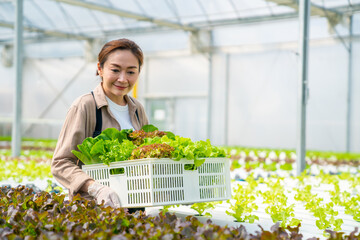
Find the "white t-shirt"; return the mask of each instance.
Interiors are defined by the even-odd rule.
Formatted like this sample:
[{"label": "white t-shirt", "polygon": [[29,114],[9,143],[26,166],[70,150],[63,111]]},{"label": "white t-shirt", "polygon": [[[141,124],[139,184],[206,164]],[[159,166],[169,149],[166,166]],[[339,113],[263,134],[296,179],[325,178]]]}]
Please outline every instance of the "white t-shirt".
[{"label": "white t-shirt", "polygon": [[119,105],[110,100],[106,95],[106,99],[109,105],[110,110],[113,115],[120,125],[121,129],[133,129],[134,131],[134,128],[131,122],[131,121],[128,108],[128,104],[127,104],[124,106]]}]

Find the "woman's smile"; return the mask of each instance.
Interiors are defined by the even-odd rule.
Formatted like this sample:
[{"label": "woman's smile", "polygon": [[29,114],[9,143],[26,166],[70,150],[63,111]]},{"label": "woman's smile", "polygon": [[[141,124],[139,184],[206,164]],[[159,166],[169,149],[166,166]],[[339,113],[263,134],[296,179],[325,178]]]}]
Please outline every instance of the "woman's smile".
[{"label": "woman's smile", "polygon": [[127,88],[127,86],[119,86],[114,84],[115,87],[120,90],[123,90]]}]

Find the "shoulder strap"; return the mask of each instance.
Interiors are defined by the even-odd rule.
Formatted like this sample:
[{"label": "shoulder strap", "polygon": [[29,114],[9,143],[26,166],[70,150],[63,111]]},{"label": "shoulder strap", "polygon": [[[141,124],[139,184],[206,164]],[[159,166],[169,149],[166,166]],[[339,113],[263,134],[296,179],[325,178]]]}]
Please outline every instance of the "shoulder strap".
[{"label": "shoulder strap", "polygon": [[138,112],[136,108],[136,111],[135,111],[138,122],[141,124],[139,118]]},{"label": "shoulder strap", "polygon": [[[140,121],[138,111],[136,108],[135,112],[137,119],[139,123],[140,124],[141,124]],[[128,97],[135,105],[135,101],[131,98],[133,97],[128,96]]]},{"label": "shoulder strap", "polygon": [[101,109],[98,109],[95,99],[93,92],[92,90],[91,92],[92,96],[93,96],[96,108],[96,124],[95,129],[93,133],[93,136],[92,137],[94,138],[100,134],[101,133],[102,125],[102,118]]}]

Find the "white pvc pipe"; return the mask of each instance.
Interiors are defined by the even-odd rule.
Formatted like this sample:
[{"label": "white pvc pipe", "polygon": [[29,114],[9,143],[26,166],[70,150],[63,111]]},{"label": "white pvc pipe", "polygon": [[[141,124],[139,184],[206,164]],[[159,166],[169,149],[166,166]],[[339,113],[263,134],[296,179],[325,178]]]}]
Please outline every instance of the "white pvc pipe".
[{"label": "white pvc pipe", "polygon": [[353,22],[353,18],[352,14],[349,18],[349,37],[348,58],[348,78],[347,99],[347,110],[346,131],[346,152],[350,152],[351,150],[351,116],[352,100],[351,102],[352,94],[352,82],[353,76],[352,72],[353,56],[352,50]]},{"label": "white pvc pipe", "polygon": [[15,60],[14,58],[15,81],[14,104],[13,110],[14,116],[12,127],[12,156],[15,157],[20,155],[21,149],[21,142],[22,104],[22,78],[23,56],[22,52],[23,50],[23,0],[16,0],[16,10],[15,33],[14,52]]},{"label": "white pvc pipe", "polygon": [[209,47],[208,58],[208,99],[207,118],[207,139],[211,139],[212,125],[212,96],[213,68],[213,55],[212,51],[213,41],[213,34],[211,30],[210,33]]}]

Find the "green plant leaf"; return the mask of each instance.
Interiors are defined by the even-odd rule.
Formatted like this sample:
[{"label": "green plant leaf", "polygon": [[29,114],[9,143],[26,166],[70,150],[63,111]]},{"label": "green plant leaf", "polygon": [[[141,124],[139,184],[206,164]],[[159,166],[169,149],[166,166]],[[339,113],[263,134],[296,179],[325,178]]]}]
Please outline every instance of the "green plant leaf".
[{"label": "green plant leaf", "polygon": [[158,128],[153,125],[149,124],[150,125],[144,125],[141,129],[145,131],[146,132],[152,132],[158,130]]},{"label": "green plant leaf", "polygon": [[128,129],[125,129],[121,131],[120,131],[115,128],[107,128],[99,135],[94,139],[96,139],[101,140],[99,139],[106,140],[113,140],[117,139],[120,144],[123,140],[128,139],[128,133],[132,131]]},{"label": "green plant leaf", "polygon": [[89,159],[86,155],[81,152],[74,150],[70,151],[82,162],[85,164],[91,164],[91,159]]},{"label": "green plant leaf", "polygon": [[175,140],[175,134],[169,131],[165,131],[166,135],[169,139]]},{"label": "green plant leaf", "polygon": [[92,147],[90,152],[91,156],[97,155],[100,154],[105,154],[106,152],[105,148],[104,147],[104,141],[105,140],[101,139],[95,143]]}]

